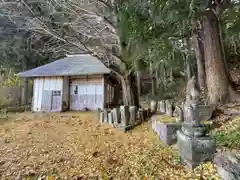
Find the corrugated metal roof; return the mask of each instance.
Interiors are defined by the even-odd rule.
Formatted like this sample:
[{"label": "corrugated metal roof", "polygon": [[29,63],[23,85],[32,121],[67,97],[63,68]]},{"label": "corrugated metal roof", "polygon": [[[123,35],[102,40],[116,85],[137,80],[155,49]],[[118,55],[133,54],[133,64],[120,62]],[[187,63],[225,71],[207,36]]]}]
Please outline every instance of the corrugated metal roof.
[{"label": "corrugated metal roof", "polygon": [[36,68],[23,72],[19,73],[20,78],[21,77],[27,77],[58,76],[63,76],[84,75],[102,74],[106,74],[110,73],[110,70],[97,58],[88,54],[81,54],[79,55],[72,55],[45,65]]}]

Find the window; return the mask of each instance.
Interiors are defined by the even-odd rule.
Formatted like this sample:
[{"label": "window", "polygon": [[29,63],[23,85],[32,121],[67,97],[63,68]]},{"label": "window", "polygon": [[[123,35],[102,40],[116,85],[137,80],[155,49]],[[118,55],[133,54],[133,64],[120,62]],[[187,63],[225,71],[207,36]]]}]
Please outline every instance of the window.
[{"label": "window", "polygon": [[61,96],[61,91],[52,91],[52,96]]},{"label": "window", "polygon": [[74,95],[77,95],[78,93],[78,86],[76,84],[74,91]]}]

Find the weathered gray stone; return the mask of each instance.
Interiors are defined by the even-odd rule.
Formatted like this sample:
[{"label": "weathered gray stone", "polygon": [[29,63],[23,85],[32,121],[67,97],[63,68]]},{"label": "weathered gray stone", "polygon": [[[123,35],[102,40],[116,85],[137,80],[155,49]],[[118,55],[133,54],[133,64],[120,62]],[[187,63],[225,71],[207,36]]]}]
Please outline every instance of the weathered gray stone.
[{"label": "weathered gray stone", "polygon": [[166,115],[171,116],[172,118],[173,114],[173,108],[172,103],[168,100],[166,100]]},{"label": "weathered gray stone", "polygon": [[153,100],[151,100],[150,105],[150,109],[152,114],[155,114],[157,111],[157,101]]},{"label": "weathered gray stone", "polygon": [[183,111],[181,107],[179,106],[175,106],[175,109],[173,113],[173,116],[176,117],[177,122],[183,122],[184,120]]},{"label": "weathered gray stone", "polygon": [[100,123],[103,124],[104,122],[104,113],[102,112],[100,112],[100,116],[99,120],[100,118]]},{"label": "weathered gray stone", "polygon": [[101,108],[98,108],[97,111],[97,120],[100,121],[100,118]]},{"label": "weathered gray stone", "polygon": [[152,122],[152,129],[158,134],[160,138],[164,143],[168,145],[172,145],[172,144],[176,143],[177,139],[177,129],[178,131],[181,127],[181,123],[163,123],[158,120],[157,120],[156,116],[152,116],[151,118]]},{"label": "weathered gray stone", "polygon": [[185,104],[184,109],[184,121],[185,123],[193,125],[194,123],[196,126],[200,126],[200,122],[198,114],[199,112],[197,106],[198,105]]},{"label": "weathered gray stone", "polygon": [[130,117],[130,122],[129,120],[130,125],[134,125],[136,123],[137,119],[137,107],[135,106],[131,106],[129,107]]},{"label": "weathered gray stone", "polygon": [[212,116],[213,112],[213,108],[212,106],[204,105],[198,105],[199,113],[199,117],[200,121],[206,120],[210,120]]},{"label": "weathered gray stone", "polygon": [[215,154],[213,161],[216,166],[217,171],[221,178],[222,178],[225,180],[240,180],[240,158],[235,155],[232,153],[228,153],[224,152],[226,153],[219,153]]},{"label": "weathered gray stone", "polygon": [[130,115],[129,111],[129,107],[124,105],[125,106],[120,106],[121,121],[121,126],[128,126],[129,125]]},{"label": "weathered gray stone", "polygon": [[105,108],[103,111],[104,117],[104,122],[102,123],[108,123],[108,112]]},{"label": "weathered gray stone", "polygon": [[[205,105],[194,104],[190,105],[192,104],[184,104],[183,107],[183,111],[184,119],[187,121],[191,120],[190,119],[194,118],[199,120],[199,123],[204,120],[210,120],[212,116],[213,112],[213,107]],[[188,113],[190,106],[194,107],[196,109],[194,113],[195,114],[192,114],[194,117],[188,117],[190,114]]]},{"label": "weathered gray stone", "polygon": [[114,122],[113,120],[113,116],[112,112],[109,112],[108,115],[108,123],[113,126]]},{"label": "weathered gray stone", "polygon": [[211,137],[207,136],[198,137],[190,136],[185,135],[181,130],[178,130],[177,133],[177,146],[180,152],[180,154],[185,163],[187,164],[190,169],[194,169],[196,167],[201,163],[207,161],[211,161],[216,151],[216,146],[214,141]]},{"label": "weathered gray stone", "polygon": [[115,125],[119,124],[120,122],[121,124],[121,120],[120,109],[118,108],[113,108],[112,112],[113,116],[113,120]]},{"label": "weathered gray stone", "polygon": [[163,101],[159,101],[159,109],[160,113],[161,113],[165,114],[166,112],[166,104],[165,100],[161,100]]}]

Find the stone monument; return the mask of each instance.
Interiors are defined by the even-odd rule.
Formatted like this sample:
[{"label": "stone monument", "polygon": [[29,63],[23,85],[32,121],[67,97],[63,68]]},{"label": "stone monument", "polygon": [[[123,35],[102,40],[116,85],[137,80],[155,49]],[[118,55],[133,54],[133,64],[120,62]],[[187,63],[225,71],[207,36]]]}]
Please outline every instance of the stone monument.
[{"label": "stone monument", "polygon": [[117,124],[121,123],[121,118],[120,109],[116,107],[117,108],[113,108],[112,112],[113,116],[114,125],[119,125]]},{"label": "stone monument", "polygon": [[106,109],[103,110],[104,118],[103,123],[108,123],[108,110]]},{"label": "stone monument", "polygon": [[160,113],[161,113],[165,114],[166,112],[166,103],[163,99],[162,101],[159,101],[159,109]]},{"label": "stone monument", "polygon": [[101,124],[105,123],[104,122],[104,112],[100,112],[99,119]]},{"label": "stone monument", "polygon": [[130,125],[135,125],[135,124],[137,120],[137,107],[135,106],[130,106],[129,109],[130,116],[130,120],[129,121]]},{"label": "stone monument", "polygon": [[112,127],[114,125],[113,116],[112,112],[110,111],[108,114],[108,122]]},{"label": "stone monument", "polygon": [[130,117],[129,106],[128,106],[122,105],[124,106],[120,106],[120,112],[121,122],[118,126],[119,129],[125,132],[131,127],[130,122]]},{"label": "stone monument", "polygon": [[192,97],[185,103],[184,108],[184,121],[180,130],[177,131],[177,146],[180,152],[180,155],[183,160],[188,166],[191,169],[193,169],[201,163],[205,161],[212,160],[215,152],[216,152],[216,145],[214,141],[211,137],[207,135],[208,131],[208,130],[205,125],[201,124],[200,113],[199,105],[200,101],[199,93],[195,93],[198,91],[196,89],[192,89],[191,88],[190,93],[191,93],[189,97]]},{"label": "stone monument", "polygon": [[167,100],[165,101],[166,115],[172,117],[173,115],[173,106],[171,102],[169,101],[171,100]]},{"label": "stone monument", "polygon": [[155,114],[157,111],[157,105],[158,107],[157,102],[158,101],[152,100],[151,99],[150,105],[150,109],[152,114]]}]

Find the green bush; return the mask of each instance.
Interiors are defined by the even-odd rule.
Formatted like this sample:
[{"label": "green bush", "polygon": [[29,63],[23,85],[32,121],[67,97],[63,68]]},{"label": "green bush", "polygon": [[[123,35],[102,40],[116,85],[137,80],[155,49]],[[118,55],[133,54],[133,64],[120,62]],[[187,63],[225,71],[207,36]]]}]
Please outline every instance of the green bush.
[{"label": "green bush", "polygon": [[214,139],[215,139],[218,146],[223,147],[231,148],[236,149],[240,149],[240,127],[237,128],[232,130],[228,132],[224,131],[220,131],[215,133],[216,134],[213,134]]}]

